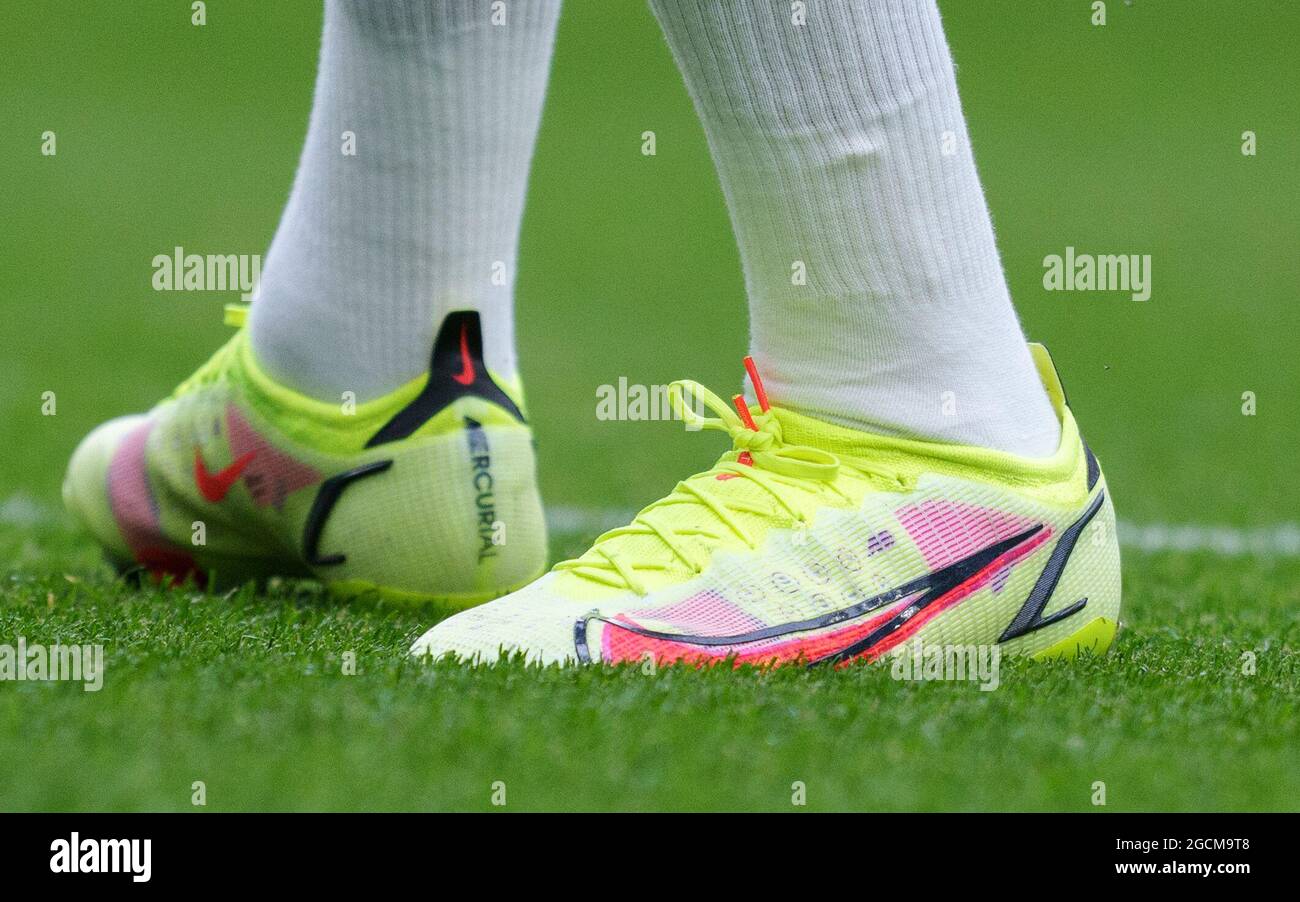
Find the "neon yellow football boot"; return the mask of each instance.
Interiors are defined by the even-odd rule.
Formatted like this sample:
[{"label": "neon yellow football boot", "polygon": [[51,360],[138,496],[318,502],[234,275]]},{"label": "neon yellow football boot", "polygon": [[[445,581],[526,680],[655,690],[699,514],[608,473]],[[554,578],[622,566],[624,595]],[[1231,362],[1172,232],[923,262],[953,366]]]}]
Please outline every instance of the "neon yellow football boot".
[{"label": "neon yellow football boot", "polygon": [[[1106,651],[1117,629],[1120,604],[1120,565],[1114,510],[1097,460],[1082,440],[1047,351],[1034,344],[1035,363],[1063,428],[1059,450],[1049,459],[1032,459],[974,447],[891,438],[831,425],[769,404],[752,363],[746,360],[759,404],[752,408],[737,394],[734,413],[715,395],[692,381],[673,383],[669,395],[688,426],[725,431],[734,445],[713,468],[681,482],[672,493],[641,511],[629,525],[606,533],[582,557],[560,563],[548,575],[507,597],[452,617],[429,630],[414,645],[411,653],[486,661],[518,653],[537,663],[668,662],[833,665],[903,652],[903,644],[998,647],[1000,653],[1044,658]],[[718,415],[706,419],[690,409],[694,400]]]},{"label": "neon yellow football boot", "polygon": [[[148,413],[115,419],[94,430],[74,452],[62,489],[66,505],[121,568],[139,567],[161,578],[214,577],[224,585],[271,576],[316,577],[343,596],[372,591],[393,599],[432,600],[463,608],[527,584],[546,567],[546,536],[536,481],[532,434],[524,419],[520,386],[500,384],[483,365],[481,322],[475,311],[449,313],[439,329],[428,373],[384,397],[358,404],[327,403],[302,396],[277,382],[257,366],[244,328],[174,393]],[[228,322],[242,327],[246,307],[228,308]]]}]

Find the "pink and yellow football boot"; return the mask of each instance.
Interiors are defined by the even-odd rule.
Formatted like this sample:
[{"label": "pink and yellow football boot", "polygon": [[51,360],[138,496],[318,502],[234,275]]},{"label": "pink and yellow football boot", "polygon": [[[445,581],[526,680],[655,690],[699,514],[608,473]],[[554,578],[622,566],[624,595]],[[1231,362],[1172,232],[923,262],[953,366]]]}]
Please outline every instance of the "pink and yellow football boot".
[{"label": "pink and yellow football boot", "polygon": [[[121,568],[141,568],[161,578],[214,577],[227,584],[273,576],[314,577],[343,596],[372,591],[393,599],[438,601],[459,609],[526,585],[546,568],[546,535],[536,483],[532,433],[524,418],[521,388],[489,374],[483,360],[481,324],[477,311],[449,313],[436,338],[428,373],[387,396],[355,405],[327,403],[300,395],[260,370],[243,328],[209,362],[150,412],[114,419],[90,433],[73,455],[62,490],[67,507]],[[242,325],[244,308],[232,309],[232,324]]]},{"label": "pink and yellow football boot", "polygon": [[[1120,606],[1120,564],[1114,510],[1097,460],[1083,442],[1047,351],[1034,344],[1036,365],[1061,424],[1062,442],[1053,457],[1032,459],[980,448],[886,437],[833,425],[770,405],[751,361],[746,360],[758,403],[751,407],[737,394],[734,409],[693,381],[673,383],[669,395],[688,426],[726,432],[733,444],[714,467],[680,482],[672,493],[639,512],[629,525],[607,532],[581,557],[559,563],[547,576],[502,599],[457,615],[431,628],[412,646],[413,655],[489,661],[516,654],[541,664],[622,663],[631,661],[824,665],[878,659],[914,639],[928,645],[997,646],[1002,653],[1043,658],[1106,651],[1117,629]],[[717,415],[706,419],[691,410],[694,400]]]}]

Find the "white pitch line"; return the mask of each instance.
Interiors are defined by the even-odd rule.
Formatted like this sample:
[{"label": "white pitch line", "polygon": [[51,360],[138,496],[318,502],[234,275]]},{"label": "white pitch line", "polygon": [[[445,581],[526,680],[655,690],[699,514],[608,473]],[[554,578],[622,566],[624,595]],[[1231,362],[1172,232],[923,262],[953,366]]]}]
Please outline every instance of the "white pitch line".
[{"label": "white pitch line", "polygon": [[0,501],[0,524],[21,527],[31,527],[56,523],[61,518],[61,511],[25,493],[20,492]]},{"label": "white pitch line", "polygon": [[1300,525],[1292,522],[1264,526],[1243,528],[1218,525],[1149,523],[1137,524],[1122,520],[1116,523],[1121,546],[1147,551],[1205,551],[1226,557],[1250,555],[1261,557],[1300,557]]},{"label": "white pitch line", "polygon": [[[1223,557],[1300,558],[1300,524],[1290,522],[1245,528],[1222,525],[1153,523],[1141,524],[1120,520],[1117,527],[1122,547],[1149,552],[1207,552]],[[546,509],[548,525],[553,533],[595,535],[631,521],[636,511],[619,508],[599,508],[568,505],[551,505]],[[61,509],[20,491],[0,502],[0,525],[30,528],[68,522]]]}]

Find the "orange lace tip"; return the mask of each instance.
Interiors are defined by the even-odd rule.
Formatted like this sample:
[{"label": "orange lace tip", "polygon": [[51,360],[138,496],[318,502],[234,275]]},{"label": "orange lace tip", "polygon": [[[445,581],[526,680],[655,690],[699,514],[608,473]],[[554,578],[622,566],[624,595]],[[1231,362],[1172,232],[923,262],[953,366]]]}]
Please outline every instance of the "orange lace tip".
[{"label": "orange lace tip", "polygon": [[765,413],[770,410],[770,404],[761,379],[759,375],[755,364],[751,356],[745,356],[743,363],[748,374],[761,410]]},{"label": "orange lace tip", "polygon": [[742,451],[738,456],[738,462],[744,465],[753,467],[753,460],[749,451]]},{"label": "orange lace tip", "polygon": [[758,431],[756,424],[742,395],[737,393],[733,398],[733,403],[737,410],[742,421],[747,428],[752,431]]}]

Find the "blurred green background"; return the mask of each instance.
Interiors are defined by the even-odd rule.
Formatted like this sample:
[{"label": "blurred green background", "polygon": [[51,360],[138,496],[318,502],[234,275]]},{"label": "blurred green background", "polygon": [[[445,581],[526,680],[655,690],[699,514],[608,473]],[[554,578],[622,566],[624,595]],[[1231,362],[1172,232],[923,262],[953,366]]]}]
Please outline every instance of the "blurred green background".
[{"label": "blurred green background", "polygon": [[[1092,26],[1089,2],[943,2],[970,127],[1012,289],[1028,333],[1053,348],[1081,423],[1107,469],[1121,515],[1126,520],[1266,524],[1296,519],[1300,484],[1294,477],[1300,381],[1295,349],[1300,329],[1300,196],[1298,3],[1112,0],[1105,27]],[[3,191],[0,231],[2,498],[21,491],[53,505],[64,461],[82,433],[108,416],[149,407],[223,341],[220,308],[232,295],[152,292],[151,258],[178,245],[197,253],[265,253],[290,187],[309,112],[321,21],[318,2],[212,0],[206,27],[191,26],[189,2],[53,2],[11,6],[0,34]],[[738,383],[747,330],[740,264],[701,128],[655,22],[641,0],[569,0],[563,15],[525,223],[518,283],[518,341],[539,440],[544,494],[549,503],[634,508],[664,493],[677,477],[713,459],[717,445],[662,423],[606,423],[595,419],[595,387],[622,377],[649,384],[690,376],[725,391]],[[1043,257],[1069,246],[1093,253],[1149,253],[1153,256],[1154,296],[1140,304],[1119,293],[1047,293],[1041,286]],[[40,416],[41,392],[57,392],[58,416]],[[658,155],[642,156],[640,134],[657,132]],[[45,130],[57,133],[57,157],[38,152]],[[1258,155],[1242,156],[1241,134],[1256,131]],[[1241,394],[1256,392],[1258,415],[1242,416]]]}]

